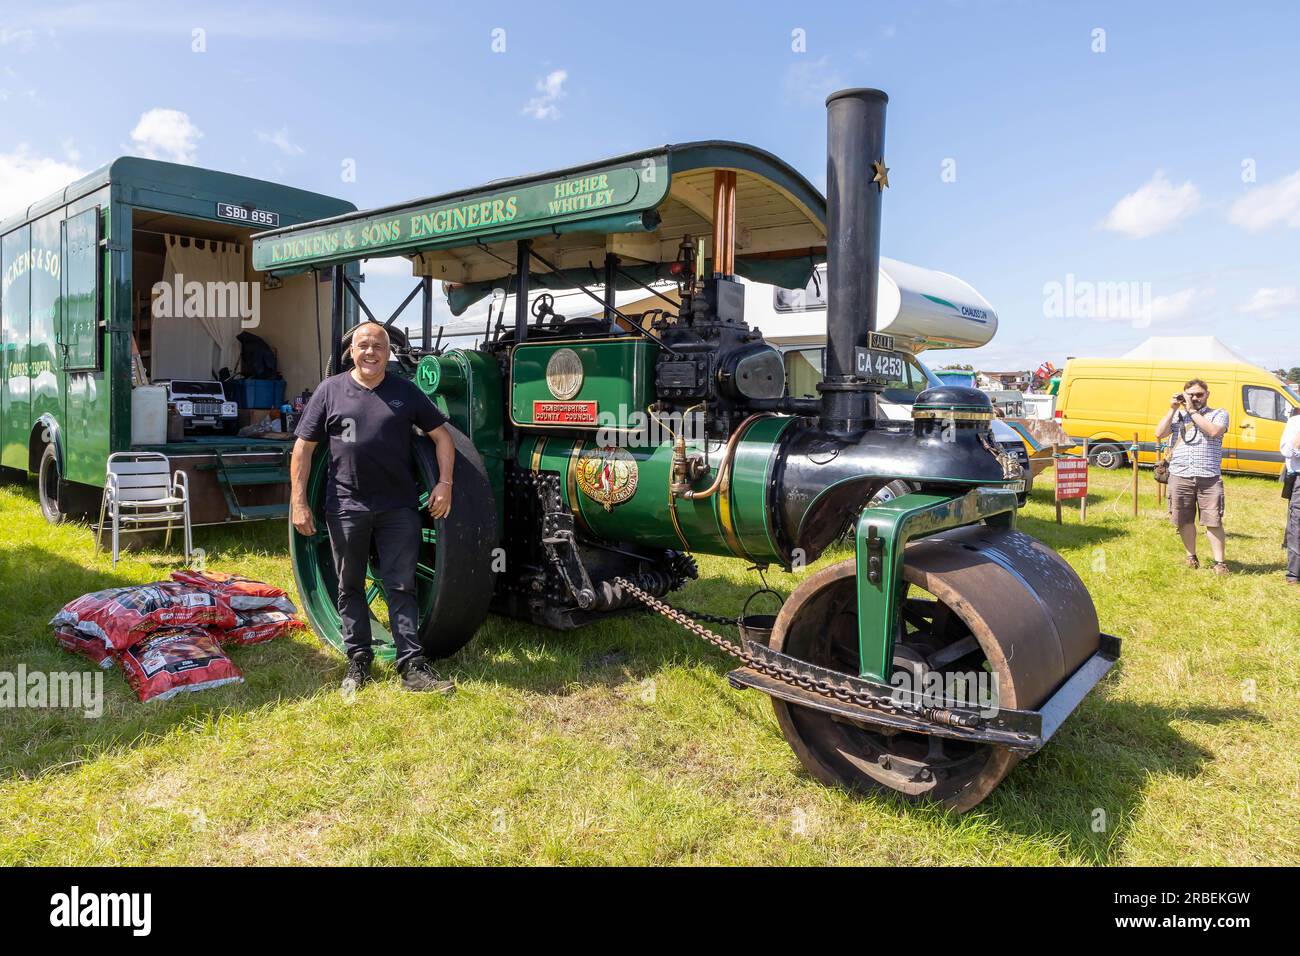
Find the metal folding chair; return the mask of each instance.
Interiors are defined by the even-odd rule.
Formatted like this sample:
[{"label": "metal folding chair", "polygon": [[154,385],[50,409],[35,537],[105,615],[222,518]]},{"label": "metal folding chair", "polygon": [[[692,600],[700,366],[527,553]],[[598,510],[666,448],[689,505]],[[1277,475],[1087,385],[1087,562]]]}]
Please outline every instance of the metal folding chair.
[{"label": "metal folding chair", "polygon": [[177,520],[182,524],[185,561],[189,562],[192,546],[192,539],[187,476],[181,470],[169,475],[170,463],[164,455],[154,452],[120,452],[109,455],[99,523],[96,529],[95,546],[99,550],[106,519],[112,522],[112,551],[114,568],[118,560],[120,534],[151,530],[160,525],[166,524],[165,547],[170,547],[172,531]]}]

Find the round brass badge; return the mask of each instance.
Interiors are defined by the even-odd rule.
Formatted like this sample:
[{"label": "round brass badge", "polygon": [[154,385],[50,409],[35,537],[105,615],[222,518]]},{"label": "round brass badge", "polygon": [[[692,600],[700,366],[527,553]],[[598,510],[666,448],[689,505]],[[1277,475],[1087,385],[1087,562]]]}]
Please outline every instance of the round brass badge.
[{"label": "round brass badge", "polygon": [[630,499],[636,491],[639,476],[637,461],[627,450],[615,447],[589,449],[582,454],[576,465],[578,486],[584,494],[602,505],[607,512],[615,505],[623,503]]},{"label": "round brass badge", "polygon": [[581,359],[573,349],[563,348],[554,352],[548,361],[546,369],[546,379],[549,390],[556,400],[568,400],[577,394],[581,388],[584,377]]}]

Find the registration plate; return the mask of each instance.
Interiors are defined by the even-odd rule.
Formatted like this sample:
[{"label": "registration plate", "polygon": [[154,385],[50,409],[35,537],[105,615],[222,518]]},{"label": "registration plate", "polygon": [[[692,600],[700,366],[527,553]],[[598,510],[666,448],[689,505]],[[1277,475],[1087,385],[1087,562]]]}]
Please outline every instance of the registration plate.
[{"label": "registration plate", "polygon": [[856,351],[856,373],[863,378],[886,381],[899,381],[904,379],[904,359],[900,353],[880,349],[859,347]]},{"label": "registration plate", "polygon": [[240,222],[255,226],[270,228],[278,228],[280,224],[280,218],[278,213],[227,202],[217,202],[216,207],[216,213],[219,218]]}]

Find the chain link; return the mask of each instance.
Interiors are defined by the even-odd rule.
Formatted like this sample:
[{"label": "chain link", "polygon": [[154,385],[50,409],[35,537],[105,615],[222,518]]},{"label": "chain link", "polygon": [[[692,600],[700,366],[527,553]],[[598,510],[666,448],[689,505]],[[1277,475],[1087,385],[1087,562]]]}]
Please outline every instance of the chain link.
[{"label": "chain link", "polygon": [[926,707],[910,705],[889,695],[854,690],[834,685],[823,679],[811,677],[787,666],[755,656],[738,644],[719,635],[700,624],[694,617],[732,626],[737,623],[734,619],[708,614],[699,614],[674,607],[656,598],[622,577],[614,579],[613,583],[624,589],[641,603],[752,669],[790,685],[827,697],[873,710],[883,710],[894,713],[903,712],[947,723],[948,712]]}]

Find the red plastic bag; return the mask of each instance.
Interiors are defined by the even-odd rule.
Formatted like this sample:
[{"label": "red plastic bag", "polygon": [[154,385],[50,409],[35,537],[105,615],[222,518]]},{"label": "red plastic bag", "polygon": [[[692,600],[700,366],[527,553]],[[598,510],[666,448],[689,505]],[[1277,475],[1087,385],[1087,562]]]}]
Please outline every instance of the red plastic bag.
[{"label": "red plastic bag", "polygon": [[222,644],[250,645],[271,640],[305,626],[304,622],[295,615],[271,608],[235,612],[237,622],[235,627],[216,635]]},{"label": "red plastic bag", "polygon": [[186,569],[172,572],[172,580],[209,592],[219,597],[233,609],[237,611],[269,608],[289,614],[295,614],[297,610],[284,590],[243,576],[220,572],[206,572]]},{"label": "red plastic bag", "polygon": [[64,607],[50,622],[55,627],[72,627],[86,636],[99,639],[109,652],[124,650],[152,631],[165,627],[212,627],[227,629],[236,625],[233,610],[216,595],[177,582],[157,582],[153,584],[110,589],[82,596]]},{"label": "red plastic bag", "polygon": [[100,639],[88,637],[72,627],[63,626],[55,628],[55,639],[59,646],[65,650],[85,657],[103,669],[111,669],[114,664],[113,656]]},{"label": "red plastic bag", "polygon": [[152,633],[118,655],[119,664],[141,702],[167,699],[179,693],[192,692],[243,681],[242,673],[221,649],[215,637],[201,630],[186,628],[167,628]]}]

